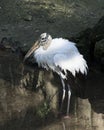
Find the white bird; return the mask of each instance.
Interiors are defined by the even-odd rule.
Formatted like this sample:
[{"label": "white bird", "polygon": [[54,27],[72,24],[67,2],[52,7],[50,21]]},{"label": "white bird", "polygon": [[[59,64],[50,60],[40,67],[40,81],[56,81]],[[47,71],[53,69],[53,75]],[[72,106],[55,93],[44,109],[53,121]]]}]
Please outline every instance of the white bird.
[{"label": "white bird", "polygon": [[[61,38],[56,38],[52,39],[51,35],[50,35],[46,33],[42,33],[39,38],[33,46],[27,53],[24,58],[24,62],[33,52],[35,60],[38,64],[38,66],[40,66],[46,69],[47,70],[51,69],[51,70],[55,72],[60,76],[63,88],[63,90],[62,103],[63,103],[65,96],[65,92],[66,92],[65,88],[65,84],[64,80],[67,80],[67,72],[70,71],[75,78],[76,73],[82,72],[80,73],[85,74],[87,74],[87,69],[88,67],[86,62],[82,55],[79,52],[76,46],[75,47],[75,43],[69,41],[69,40]],[[68,95],[67,112],[67,117],[69,113],[70,100],[71,94],[71,92],[70,85],[69,84],[67,85],[68,89]]]}]

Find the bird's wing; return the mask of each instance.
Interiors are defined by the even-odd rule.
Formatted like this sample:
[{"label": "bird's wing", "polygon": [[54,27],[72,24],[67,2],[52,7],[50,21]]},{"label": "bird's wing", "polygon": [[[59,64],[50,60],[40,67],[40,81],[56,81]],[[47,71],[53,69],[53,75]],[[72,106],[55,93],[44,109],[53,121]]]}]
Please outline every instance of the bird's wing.
[{"label": "bird's wing", "polygon": [[59,66],[65,73],[66,74],[67,74],[67,70],[71,72],[74,77],[76,73],[77,72],[81,72],[83,75],[84,73],[87,74],[87,66],[86,62],[81,54],[79,53],[74,54],[70,55],[68,53],[64,54],[66,53],[62,54],[56,54],[54,57],[54,63],[56,67]]}]

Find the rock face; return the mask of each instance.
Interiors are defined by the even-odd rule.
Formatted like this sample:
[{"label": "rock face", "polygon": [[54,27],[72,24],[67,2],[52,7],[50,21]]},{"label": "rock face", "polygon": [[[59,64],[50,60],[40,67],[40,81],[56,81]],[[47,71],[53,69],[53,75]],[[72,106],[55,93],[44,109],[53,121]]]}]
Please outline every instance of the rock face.
[{"label": "rock face", "polygon": [[101,61],[101,64],[104,58],[104,39],[103,39],[98,42],[96,42],[94,54],[97,59],[99,59],[100,63]]},{"label": "rock face", "polygon": [[[31,115],[31,117],[34,113],[34,111],[38,105],[42,102],[44,98],[42,94],[40,93],[36,93],[32,92],[31,87],[32,86],[33,86],[32,82],[33,80],[32,75],[34,75],[34,71],[28,67],[25,72],[24,74],[24,67],[22,62],[20,61],[18,56],[14,54],[9,51],[3,52],[4,51],[0,51],[0,129],[7,127],[9,128],[8,124],[9,125],[11,130],[15,125],[16,122],[20,123],[27,116],[31,119],[30,116]],[[21,127],[17,125],[17,129],[19,129]],[[12,121],[14,122],[14,126],[12,126]],[[30,115],[27,115],[27,113],[31,114]],[[30,90],[25,88],[30,88]],[[5,123],[5,127],[3,127],[4,125]],[[31,122],[31,120],[29,121]],[[7,123],[7,126],[6,125]]]}]

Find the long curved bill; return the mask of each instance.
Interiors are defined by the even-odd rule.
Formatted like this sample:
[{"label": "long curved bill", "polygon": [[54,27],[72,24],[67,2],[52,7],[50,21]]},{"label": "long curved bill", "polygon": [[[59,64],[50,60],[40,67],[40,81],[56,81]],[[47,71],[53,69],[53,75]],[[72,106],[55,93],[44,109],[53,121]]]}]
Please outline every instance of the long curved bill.
[{"label": "long curved bill", "polygon": [[35,43],[31,48],[26,54],[23,61],[25,61],[35,50],[39,48],[39,42],[37,40]]}]

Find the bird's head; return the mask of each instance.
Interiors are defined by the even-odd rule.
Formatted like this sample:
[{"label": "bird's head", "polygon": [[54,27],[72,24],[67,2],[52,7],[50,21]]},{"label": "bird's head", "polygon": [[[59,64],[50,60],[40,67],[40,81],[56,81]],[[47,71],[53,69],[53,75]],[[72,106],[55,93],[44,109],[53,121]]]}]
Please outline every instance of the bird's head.
[{"label": "bird's head", "polygon": [[43,49],[47,49],[46,45],[49,45],[51,43],[52,39],[51,35],[50,35],[47,33],[42,33],[39,38],[38,40],[39,46],[43,46]]},{"label": "bird's head", "polygon": [[24,58],[24,61],[34,52],[40,47],[42,46],[44,50],[48,50],[47,49],[49,46],[52,40],[51,34],[50,36],[48,33],[42,33],[39,38],[34,44],[31,48],[27,53]]}]

